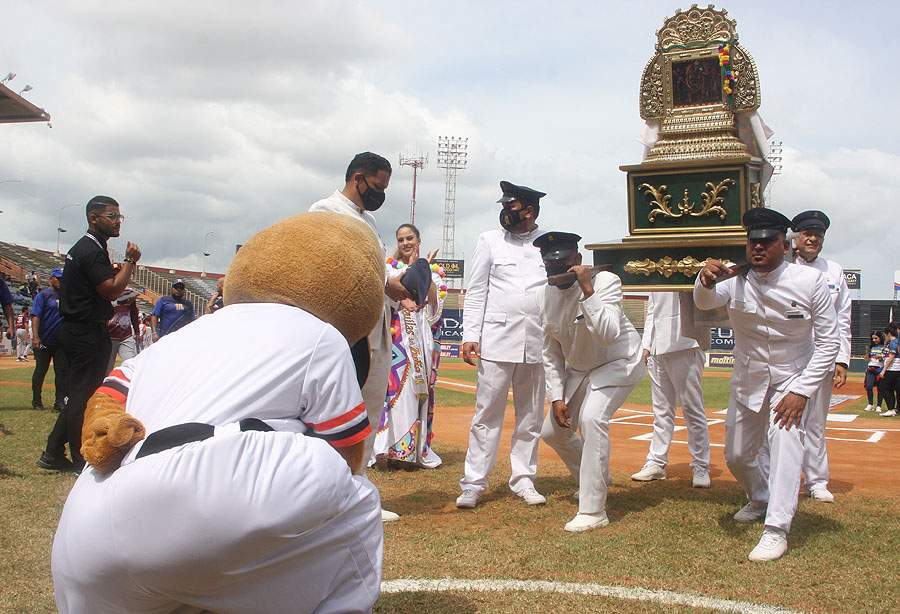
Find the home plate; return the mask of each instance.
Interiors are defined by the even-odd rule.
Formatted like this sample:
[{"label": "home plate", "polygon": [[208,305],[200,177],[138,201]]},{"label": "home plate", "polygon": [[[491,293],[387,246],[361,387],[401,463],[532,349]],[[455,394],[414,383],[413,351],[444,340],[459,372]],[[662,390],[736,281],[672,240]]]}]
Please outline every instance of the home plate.
[{"label": "home plate", "polygon": [[859,399],[861,395],[832,395],[830,402],[830,407],[832,408],[838,405],[847,401]]},{"label": "home plate", "polygon": [[843,422],[847,423],[852,422],[857,419],[858,416],[855,414],[839,414],[829,413],[827,416],[827,421],[834,422]]}]

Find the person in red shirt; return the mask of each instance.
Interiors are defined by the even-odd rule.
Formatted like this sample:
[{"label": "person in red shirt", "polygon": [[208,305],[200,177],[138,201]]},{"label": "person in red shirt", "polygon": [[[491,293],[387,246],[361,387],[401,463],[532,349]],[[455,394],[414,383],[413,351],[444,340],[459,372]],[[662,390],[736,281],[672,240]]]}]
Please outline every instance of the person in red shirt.
[{"label": "person in red shirt", "polygon": [[136,300],[139,292],[128,286],[117,300],[113,302],[113,315],[107,325],[111,341],[111,350],[106,372],[110,373],[115,365],[117,355],[124,361],[137,355],[141,348],[140,317]]},{"label": "person in red shirt", "polygon": [[23,361],[28,359],[28,352],[31,347],[30,320],[29,307],[22,307],[20,314],[15,318],[17,361]]}]

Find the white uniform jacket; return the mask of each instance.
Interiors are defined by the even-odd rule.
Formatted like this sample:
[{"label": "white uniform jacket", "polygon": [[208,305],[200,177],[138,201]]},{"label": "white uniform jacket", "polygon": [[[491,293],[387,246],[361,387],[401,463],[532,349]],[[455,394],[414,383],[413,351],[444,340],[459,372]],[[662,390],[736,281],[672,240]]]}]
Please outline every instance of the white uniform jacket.
[{"label": "white uniform jacket", "polygon": [[735,363],[731,384],[735,400],[752,411],[761,411],[769,386],[780,392],[793,392],[809,398],[833,372],[835,359],[838,353],[837,321],[829,292],[822,274],[813,269],[786,262],[766,275],[753,271],[718,283],[711,290],[701,286],[699,274],[694,289],[694,300],[698,308],[705,309],[727,306],[731,322],[736,334],[734,351]]},{"label": "white uniform jacket", "polygon": [[690,323],[691,311],[693,307],[689,293],[673,292],[652,292],[649,296],[642,341],[642,348],[649,351],[651,355],[660,355],[700,347],[697,338],[698,333]]},{"label": "white uniform jacket", "polygon": [[813,268],[821,272],[824,276],[836,311],[840,348],[836,361],[849,367],[851,350],[851,316],[852,302],[842,266],[834,261],[826,259],[820,256],[810,263],[798,256],[795,260],[796,264]]},{"label": "white uniform jacket", "polygon": [[622,291],[620,277],[608,272],[599,272],[593,277],[594,294],[585,300],[577,283],[566,290],[546,285],[539,292],[541,318],[544,331],[543,358],[548,401],[568,400],[587,376],[593,388],[636,384],[645,374],[641,357],[641,339],[622,309]]},{"label": "white uniform jacket", "polygon": [[540,364],[543,341],[536,291],[546,283],[546,274],[539,250],[531,243],[545,232],[537,228],[527,235],[514,234],[501,229],[484,232],[479,236],[470,266],[471,275],[465,299],[463,319],[463,342],[479,342],[481,357],[489,361]]},{"label": "white uniform jacket", "polygon": [[[339,190],[335,190],[330,196],[314,203],[309,208],[309,212],[322,211],[329,211],[351,216],[361,220],[369,226],[378,238],[385,259],[386,279],[391,270],[386,263],[386,251],[385,246],[378,232],[374,216],[370,212],[359,208]],[[381,323],[375,327],[368,337],[371,350],[385,350],[390,349],[390,299],[384,295],[384,305]]]}]

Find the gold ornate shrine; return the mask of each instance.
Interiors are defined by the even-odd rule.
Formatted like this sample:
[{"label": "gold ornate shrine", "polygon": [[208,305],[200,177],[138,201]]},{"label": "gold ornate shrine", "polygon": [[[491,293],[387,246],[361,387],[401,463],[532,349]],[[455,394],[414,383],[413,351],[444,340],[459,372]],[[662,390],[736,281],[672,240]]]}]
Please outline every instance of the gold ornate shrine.
[{"label": "gold ornate shrine", "polygon": [[655,52],[642,74],[639,97],[640,115],[646,121],[644,162],[620,168],[627,173],[629,234],[621,243],[587,245],[594,253],[595,264],[611,264],[627,289],[638,290],[687,290],[693,287],[694,279],[707,257],[742,261],[746,236],[740,220],[749,207],[763,206],[765,136],[756,112],[760,104],[759,79],[753,58],[738,42],[736,24],[723,9],[692,7],[665,20],[657,35]]}]

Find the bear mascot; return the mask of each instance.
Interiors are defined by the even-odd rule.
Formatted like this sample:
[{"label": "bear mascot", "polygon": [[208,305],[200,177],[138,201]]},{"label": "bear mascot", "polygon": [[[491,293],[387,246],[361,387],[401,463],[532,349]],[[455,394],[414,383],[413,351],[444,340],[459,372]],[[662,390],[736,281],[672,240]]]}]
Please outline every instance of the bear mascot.
[{"label": "bear mascot", "polygon": [[370,612],[380,590],[383,535],[379,495],[362,473],[363,440],[372,432],[359,389],[366,370],[367,348],[355,351],[382,314],[384,269],[381,247],[372,231],[360,221],[335,213],[309,213],[286,219],[256,234],[239,250],[225,277],[223,308],[166,337],[112,371],[90,401],[84,419],[82,452],[89,463],[69,493],[53,543],[52,568],[57,606],[62,613],[151,612]]}]

